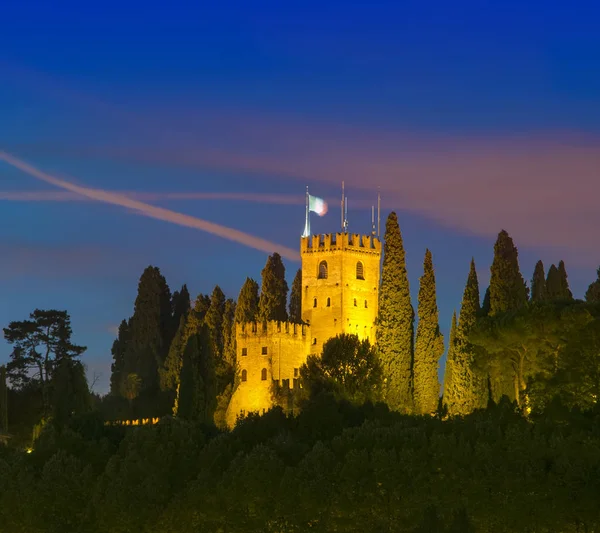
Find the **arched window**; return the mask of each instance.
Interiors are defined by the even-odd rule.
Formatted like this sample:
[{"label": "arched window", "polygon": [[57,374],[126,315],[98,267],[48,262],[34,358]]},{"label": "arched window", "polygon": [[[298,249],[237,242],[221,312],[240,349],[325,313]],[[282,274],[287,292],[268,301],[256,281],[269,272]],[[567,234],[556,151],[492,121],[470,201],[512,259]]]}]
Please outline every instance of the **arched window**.
[{"label": "arched window", "polygon": [[266,379],[267,381],[267,369],[265,368],[264,367],[261,371],[261,380],[265,381]]},{"label": "arched window", "polygon": [[366,279],[364,277],[364,268],[363,263],[359,261],[356,265],[356,279],[362,280]]},{"label": "arched window", "polygon": [[242,382],[246,382],[247,380],[247,370],[243,369],[245,370],[242,370],[241,377]]},{"label": "arched window", "polygon": [[317,306],[317,298],[314,298],[313,303],[313,307],[316,308]]},{"label": "arched window", "polygon": [[318,274],[318,278],[321,279],[327,279],[328,275],[328,269],[327,262],[322,260],[319,264]]},{"label": "arched window", "polygon": [[327,299],[327,307],[330,307],[331,305],[331,301],[329,297]]}]

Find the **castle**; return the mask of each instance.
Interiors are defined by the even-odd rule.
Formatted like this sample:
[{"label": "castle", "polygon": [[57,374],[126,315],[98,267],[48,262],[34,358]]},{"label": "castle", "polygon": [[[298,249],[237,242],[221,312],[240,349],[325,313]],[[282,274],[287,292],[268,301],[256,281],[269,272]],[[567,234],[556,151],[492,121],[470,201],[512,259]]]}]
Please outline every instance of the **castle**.
[{"label": "castle", "polygon": [[230,427],[234,425],[238,416],[243,416],[251,412],[263,413],[272,406],[271,383],[276,380],[280,385],[286,380],[292,387],[297,386],[300,367],[306,362],[308,355],[320,355],[324,343],[329,339],[342,333],[356,334],[360,338],[375,343],[375,323],[378,312],[378,303],[381,257],[381,242],[377,237],[368,235],[343,233],[316,235],[301,238],[302,303],[302,324],[271,322],[265,324],[249,323],[236,325],[237,359],[240,375],[240,382],[232,397],[227,413],[227,423]]}]

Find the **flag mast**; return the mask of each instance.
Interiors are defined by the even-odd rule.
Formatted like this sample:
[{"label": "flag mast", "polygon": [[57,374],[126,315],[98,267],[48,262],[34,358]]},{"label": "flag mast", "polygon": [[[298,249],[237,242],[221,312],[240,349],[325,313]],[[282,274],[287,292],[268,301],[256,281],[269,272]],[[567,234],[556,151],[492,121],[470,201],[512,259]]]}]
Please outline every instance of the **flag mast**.
[{"label": "flag mast", "polygon": [[377,238],[380,239],[380,229],[381,209],[381,200],[380,187],[378,187],[377,211]]},{"label": "flag mast", "polygon": [[306,211],[305,228],[304,230],[303,237],[309,237],[310,235],[310,220],[309,216],[310,208],[309,194],[308,189],[308,185],[306,188]]}]

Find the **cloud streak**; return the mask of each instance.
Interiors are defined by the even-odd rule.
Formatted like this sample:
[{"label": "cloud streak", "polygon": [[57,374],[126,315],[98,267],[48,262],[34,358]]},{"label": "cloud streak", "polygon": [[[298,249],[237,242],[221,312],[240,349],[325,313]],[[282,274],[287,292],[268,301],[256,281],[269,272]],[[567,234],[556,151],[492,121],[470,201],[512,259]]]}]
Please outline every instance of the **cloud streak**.
[{"label": "cloud streak", "polygon": [[94,200],[126,208],[148,217],[200,230],[268,253],[278,252],[285,258],[296,261],[300,259],[297,251],[235,229],[224,226],[208,221],[145,203],[117,193],[80,186],[48,174],[17,158],[5,152],[0,151],[0,159],[31,176],[69,192]]}]

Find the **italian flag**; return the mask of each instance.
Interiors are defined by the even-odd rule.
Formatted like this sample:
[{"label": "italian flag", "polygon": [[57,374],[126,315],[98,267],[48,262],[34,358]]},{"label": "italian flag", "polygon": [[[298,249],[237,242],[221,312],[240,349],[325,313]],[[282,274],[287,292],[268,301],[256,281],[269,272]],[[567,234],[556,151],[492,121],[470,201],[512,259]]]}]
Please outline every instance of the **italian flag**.
[{"label": "italian flag", "polygon": [[321,198],[309,195],[309,211],[314,212],[320,216],[326,215],[327,210],[327,203]]}]

